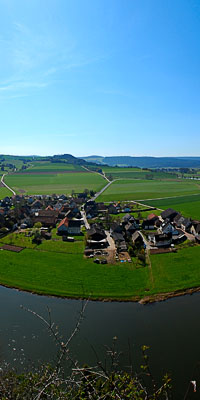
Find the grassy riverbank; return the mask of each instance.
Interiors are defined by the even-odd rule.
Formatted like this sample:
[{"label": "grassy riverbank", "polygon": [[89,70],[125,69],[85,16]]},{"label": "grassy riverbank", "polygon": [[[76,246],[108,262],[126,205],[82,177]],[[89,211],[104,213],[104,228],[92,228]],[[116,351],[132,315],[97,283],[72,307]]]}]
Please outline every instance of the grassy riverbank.
[{"label": "grassy riverbank", "polygon": [[82,297],[94,299],[121,300],[138,300],[147,296],[156,296],[162,293],[174,292],[200,286],[200,270],[199,265],[200,247],[197,246],[189,248],[183,249],[176,253],[151,256],[151,266],[141,267],[134,263],[130,264],[102,265],[94,264],[92,260],[87,260],[83,258],[82,254],[70,254],[48,251],[48,249],[26,249],[17,254],[4,250],[0,252],[0,283],[4,285],[21,289],[37,293],[78,298]]}]

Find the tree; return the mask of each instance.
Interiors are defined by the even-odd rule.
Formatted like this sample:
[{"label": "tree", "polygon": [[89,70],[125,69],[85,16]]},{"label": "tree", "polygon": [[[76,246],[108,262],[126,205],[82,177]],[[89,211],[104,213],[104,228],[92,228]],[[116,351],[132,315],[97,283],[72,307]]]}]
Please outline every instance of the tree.
[{"label": "tree", "polygon": [[[171,380],[168,374],[164,374],[161,385],[157,383],[153,376],[149,365],[148,346],[142,346],[142,363],[138,369],[139,372],[134,371],[133,365],[129,365],[127,372],[122,371],[120,367],[120,353],[117,347],[117,337],[113,337],[112,346],[106,346],[106,359],[105,364],[99,361],[93,366],[84,365],[80,366],[77,361],[73,359],[70,350],[70,345],[74,337],[79,330],[87,302],[83,303],[79,318],[71,335],[65,341],[59,334],[58,329],[51,320],[51,315],[48,309],[49,319],[47,319],[33,311],[27,310],[37,317],[44,323],[59,349],[58,353],[57,362],[54,367],[48,364],[42,365],[34,372],[28,371],[19,375],[12,369],[5,371],[1,371],[0,380],[0,391],[2,399],[42,400],[40,399],[96,400],[169,400],[171,388]],[[67,362],[69,374],[64,374],[62,367],[63,362]]]}]

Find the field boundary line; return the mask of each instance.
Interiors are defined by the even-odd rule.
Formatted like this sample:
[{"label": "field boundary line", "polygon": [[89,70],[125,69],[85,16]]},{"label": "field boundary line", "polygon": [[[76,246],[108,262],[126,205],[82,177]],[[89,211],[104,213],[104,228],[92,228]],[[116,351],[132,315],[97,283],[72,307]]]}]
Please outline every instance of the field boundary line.
[{"label": "field boundary line", "polygon": [[84,166],[81,167],[83,168],[87,171],[91,173],[94,173],[99,175],[109,182],[111,182],[106,176],[104,172],[103,173],[103,174],[100,173],[96,171],[93,171]]},{"label": "field boundary line", "polygon": [[191,194],[178,196],[164,197],[158,198],[142,199],[138,199],[138,201],[147,201],[162,200],[169,199],[178,198],[182,197],[195,196],[199,195],[200,197],[200,193],[194,193],[196,194]]}]

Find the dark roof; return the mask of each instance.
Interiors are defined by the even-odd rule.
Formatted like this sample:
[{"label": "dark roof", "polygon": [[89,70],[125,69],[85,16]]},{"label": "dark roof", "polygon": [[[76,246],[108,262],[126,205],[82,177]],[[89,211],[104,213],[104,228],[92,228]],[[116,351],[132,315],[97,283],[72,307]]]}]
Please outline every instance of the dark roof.
[{"label": "dark roof", "polygon": [[81,221],[79,220],[69,220],[68,223],[68,227],[80,227],[81,225]]},{"label": "dark roof", "polygon": [[105,238],[106,238],[106,234],[105,234],[104,230],[99,227],[95,226],[92,226],[88,231],[87,229],[87,234],[88,236],[92,236],[96,234],[100,235]]},{"label": "dark roof", "polygon": [[172,218],[174,215],[174,217],[179,213],[173,209],[169,208],[166,210],[165,210],[161,213],[161,217],[164,219],[168,218]]},{"label": "dark roof", "polygon": [[115,242],[116,241],[120,241],[120,242],[124,241],[124,238],[122,234],[120,233],[114,232],[112,235],[112,236]]},{"label": "dark roof", "polygon": [[134,231],[134,234],[132,236],[132,241],[134,242],[139,238],[140,238],[142,242],[143,240],[141,236],[137,230],[135,233]]}]

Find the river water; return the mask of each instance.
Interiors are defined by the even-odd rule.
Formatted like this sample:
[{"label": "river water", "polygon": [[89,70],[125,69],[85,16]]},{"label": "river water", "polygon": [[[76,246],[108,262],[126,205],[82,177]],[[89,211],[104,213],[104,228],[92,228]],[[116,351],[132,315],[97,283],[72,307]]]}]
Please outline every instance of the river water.
[{"label": "river water", "polygon": [[[121,366],[127,365],[131,353],[132,360],[135,365],[140,365],[141,358],[140,346],[144,344],[149,346],[150,364],[153,372],[158,379],[166,371],[171,373],[175,382],[175,399],[183,399],[183,395],[191,379],[197,379],[197,385],[200,385],[200,366],[196,366],[200,358],[200,319],[199,315],[200,301],[200,293],[184,296],[148,305],[141,305],[137,303],[126,302],[88,302],[80,330],[73,340],[71,348],[73,357],[84,363],[93,364],[97,359],[92,347],[94,347],[98,357],[104,360],[105,356],[105,345],[111,345],[113,337],[117,336],[118,349],[123,352],[121,359]],[[52,361],[56,359],[57,349],[43,322],[20,306],[31,309],[44,317],[48,317],[47,306],[51,309],[52,320],[59,326],[59,330],[65,340],[70,335],[78,319],[81,308],[81,301],[39,296],[11,289],[0,287],[0,357],[1,365],[5,361],[19,369],[23,369],[27,365],[37,365],[38,361]],[[188,398],[196,398],[190,389]]]}]

